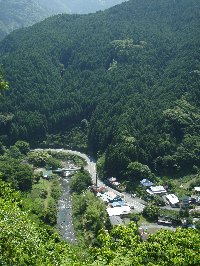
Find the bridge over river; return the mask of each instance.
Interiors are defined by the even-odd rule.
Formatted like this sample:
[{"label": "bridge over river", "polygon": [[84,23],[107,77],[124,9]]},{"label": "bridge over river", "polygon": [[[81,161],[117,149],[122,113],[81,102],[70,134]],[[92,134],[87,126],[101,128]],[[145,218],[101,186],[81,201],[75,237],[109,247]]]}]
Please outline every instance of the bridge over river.
[{"label": "bridge over river", "polygon": [[[73,226],[72,215],[72,206],[69,183],[70,181],[70,176],[66,178],[60,178],[60,183],[63,189],[63,193],[59,200],[58,205],[57,224],[60,231],[62,238],[72,243],[76,243],[76,239],[74,230]],[[105,185],[98,177],[97,179],[96,170],[96,161],[91,157],[77,151],[61,149],[35,149],[38,150],[42,150],[58,152],[63,152],[76,155],[84,159],[87,163],[85,169],[91,174],[92,182],[98,186],[104,186],[108,188],[108,190],[112,191],[117,194],[124,198],[124,199],[129,205],[134,207],[134,213],[141,213],[145,206],[143,201],[138,198],[132,198],[130,194],[123,192],[121,193],[118,191]],[[70,171],[70,169],[58,169],[58,171],[62,170],[63,171]],[[72,168],[71,171],[79,170],[79,168]]]}]

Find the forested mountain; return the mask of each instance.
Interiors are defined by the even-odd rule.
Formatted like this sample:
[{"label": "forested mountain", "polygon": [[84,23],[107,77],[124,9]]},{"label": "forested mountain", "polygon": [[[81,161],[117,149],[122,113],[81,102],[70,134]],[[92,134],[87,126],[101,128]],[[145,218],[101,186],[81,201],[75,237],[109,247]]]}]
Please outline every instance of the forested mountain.
[{"label": "forested mountain", "polygon": [[16,29],[23,27],[29,26],[51,15],[62,13],[85,13],[94,12],[101,9],[102,10],[120,3],[124,0],[0,0],[0,40],[4,38],[7,34]]},{"label": "forested mountain", "polygon": [[43,6],[51,10],[54,14],[59,12],[60,13],[71,13],[86,14],[92,12],[98,11],[99,10],[103,10],[110,7],[121,3],[127,0],[49,0],[51,1],[45,0],[38,0],[39,3]]},{"label": "forested mountain", "polygon": [[41,20],[50,15],[50,12],[45,8],[38,4],[39,3],[35,0],[0,0],[0,41],[4,37],[10,32],[18,28],[29,26]]},{"label": "forested mountain", "polygon": [[196,0],[181,0],[177,1],[169,0],[130,0],[105,11],[87,15],[60,15],[49,18],[42,22],[31,27],[14,32],[2,41],[0,45],[0,61],[3,66],[6,77],[12,87],[0,100],[1,122],[1,140],[6,143],[13,142],[20,138],[31,142],[44,139],[47,133],[56,134],[70,130],[75,126],[81,125],[81,121],[87,121],[88,129],[88,147],[94,153],[99,153],[104,161],[104,170],[109,175],[124,177],[130,177],[132,162],[138,162],[148,165],[153,172],[174,174],[180,171],[190,171],[196,166],[200,166],[199,158],[200,152],[200,106],[199,83],[200,72],[199,57],[199,43],[200,39],[199,20],[200,1]]}]

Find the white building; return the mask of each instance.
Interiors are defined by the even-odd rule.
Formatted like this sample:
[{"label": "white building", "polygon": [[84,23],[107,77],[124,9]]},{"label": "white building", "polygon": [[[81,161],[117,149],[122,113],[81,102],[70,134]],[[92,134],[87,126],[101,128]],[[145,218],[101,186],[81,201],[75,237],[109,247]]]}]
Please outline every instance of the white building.
[{"label": "white building", "polygon": [[107,208],[108,215],[111,216],[119,216],[123,214],[129,214],[131,211],[130,206],[123,206],[119,207],[116,207],[112,208],[112,207]]},{"label": "white building", "polygon": [[151,186],[150,189],[145,190],[150,194],[154,195],[155,194],[165,194],[167,192],[163,186]]},{"label": "white building", "polygon": [[167,199],[171,206],[172,207],[176,207],[179,202],[179,200],[177,196],[173,194],[168,194],[167,196],[166,194],[166,199]]}]

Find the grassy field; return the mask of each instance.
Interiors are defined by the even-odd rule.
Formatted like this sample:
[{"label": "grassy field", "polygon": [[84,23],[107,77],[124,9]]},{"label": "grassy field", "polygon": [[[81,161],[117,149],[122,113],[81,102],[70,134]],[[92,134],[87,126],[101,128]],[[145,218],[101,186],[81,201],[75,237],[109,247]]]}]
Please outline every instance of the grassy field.
[{"label": "grassy field", "polygon": [[49,201],[51,197],[51,190],[53,181],[51,180],[46,180],[42,178],[41,178],[38,184],[34,184],[32,190],[31,195],[35,194],[35,191],[37,191],[37,197],[40,198],[43,204],[44,208],[44,210],[47,210],[48,204],[49,206]]},{"label": "grassy field", "polygon": [[58,181],[56,177],[49,180],[44,179],[40,178],[39,182],[35,184],[33,184],[32,189],[30,192],[25,195],[24,206],[25,209],[31,211],[31,213],[35,215],[39,218],[48,223],[54,224],[56,221],[57,207],[57,201],[60,194],[61,189]]}]

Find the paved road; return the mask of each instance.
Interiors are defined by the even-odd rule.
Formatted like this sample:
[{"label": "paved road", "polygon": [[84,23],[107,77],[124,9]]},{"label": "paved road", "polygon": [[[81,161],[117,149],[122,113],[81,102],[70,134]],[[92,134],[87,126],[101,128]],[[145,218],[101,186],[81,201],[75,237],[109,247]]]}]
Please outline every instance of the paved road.
[{"label": "paved road", "polygon": [[[48,150],[55,151],[59,152],[60,151],[77,155],[85,160],[87,164],[85,168],[90,173],[92,180],[92,181],[95,185],[97,180],[97,186],[104,186],[110,190],[108,191],[112,191],[117,194],[124,198],[124,199],[128,204],[130,207],[134,207],[134,208],[133,212],[138,213],[142,212],[145,206],[141,199],[137,198],[132,198],[130,194],[125,192],[121,193],[118,191],[105,185],[98,177],[96,181],[96,161],[91,157],[90,157],[83,153],[76,151],[72,150],[58,149],[45,149]],[[36,149],[39,150],[44,150],[42,149]]]},{"label": "paved road", "polygon": [[180,210],[180,208],[176,208],[172,207],[169,205],[167,206],[159,207],[162,209],[170,210],[179,212]]},{"label": "paved road", "polygon": [[151,223],[153,224],[141,224],[139,227],[139,229],[145,229],[143,230],[154,229],[158,229],[156,230],[164,229],[174,231],[176,231],[176,228],[171,226],[159,225],[155,223]]},{"label": "paved road", "polygon": [[96,161],[92,158],[88,156],[87,155],[77,151],[61,149],[48,149],[51,150],[56,151],[60,151],[77,155],[84,159],[85,160],[87,164],[85,168],[90,173],[92,180],[92,181],[95,185],[97,181],[97,186],[104,186],[111,191],[112,191],[117,194],[124,198],[124,199],[128,204],[130,207],[134,207],[134,208],[133,212],[138,213],[142,212],[145,206],[141,199],[137,198],[132,198],[130,194],[126,193],[125,192],[121,193],[118,191],[105,185],[98,177],[96,181]]}]

